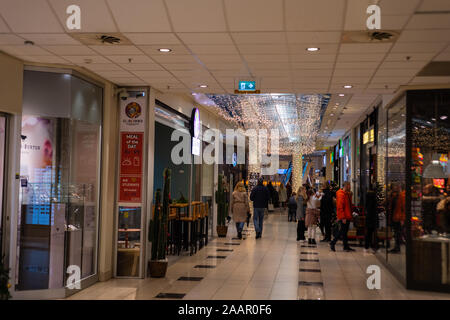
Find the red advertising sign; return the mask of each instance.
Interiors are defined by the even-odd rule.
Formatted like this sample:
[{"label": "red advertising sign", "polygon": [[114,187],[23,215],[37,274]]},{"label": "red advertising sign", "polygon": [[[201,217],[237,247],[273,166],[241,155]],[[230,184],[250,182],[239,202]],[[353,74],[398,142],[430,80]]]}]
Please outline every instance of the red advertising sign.
[{"label": "red advertising sign", "polygon": [[140,203],[141,201],[141,176],[120,176],[120,187],[119,202],[123,202]]},{"label": "red advertising sign", "polygon": [[139,133],[123,132],[121,135],[121,146],[120,169],[120,175],[141,175],[143,166],[142,162],[143,156],[143,133]]}]

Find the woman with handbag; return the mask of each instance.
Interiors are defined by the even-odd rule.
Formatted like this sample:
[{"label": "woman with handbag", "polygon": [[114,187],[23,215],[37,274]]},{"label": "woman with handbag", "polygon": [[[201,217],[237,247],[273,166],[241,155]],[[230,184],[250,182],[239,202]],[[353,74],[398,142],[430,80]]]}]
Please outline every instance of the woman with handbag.
[{"label": "woman with handbag", "polygon": [[236,224],[237,233],[239,239],[242,239],[242,232],[244,224],[247,219],[247,215],[250,211],[249,203],[248,198],[247,192],[244,186],[243,182],[238,182],[232,194],[230,205],[230,209],[233,217],[233,219]]},{"label": "woman with handbag", "polygon": [[319,220],[321,195],[319,193],[315,193],[311,188],[307,193],[306,204],[307,202],[306,216],[305,223],[308,230],[308,244],[316,244],[315,238],[316,234],[316,230],[317,224]]}]

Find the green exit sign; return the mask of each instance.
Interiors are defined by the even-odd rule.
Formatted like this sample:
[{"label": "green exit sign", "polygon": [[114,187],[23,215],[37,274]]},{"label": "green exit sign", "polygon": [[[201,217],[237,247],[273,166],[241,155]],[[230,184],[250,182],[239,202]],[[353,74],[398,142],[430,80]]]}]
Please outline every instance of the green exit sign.
[{"label": "green exit sign", "polygon": [[239,81],[239,85],[238,90],[241,91],[256,91],[256,82],[254,81]]}]

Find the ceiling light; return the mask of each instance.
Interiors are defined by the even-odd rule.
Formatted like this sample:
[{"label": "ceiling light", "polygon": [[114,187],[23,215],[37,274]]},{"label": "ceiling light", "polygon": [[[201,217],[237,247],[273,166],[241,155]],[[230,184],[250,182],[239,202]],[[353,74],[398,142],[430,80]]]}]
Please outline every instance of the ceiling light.
[{"label": "ceiling light", "polygon": [[344,97],[346,95],[344,94],[339,94],[340,97]]},{"label": "ceiling light", "polygon": [[167,53],[172,51],[172,49],[168,48],[159,48],[158,51],[160,52]]},{"label": "ceiling light", "polygon": [[203,84],[198,86],[201,88],[206,88],[209,86],[207,85]]},{"label": "ceiling light", "polygon": [[306,50],[310,52],[316,52],[320,50],[320,48],[316,47],[308,47]]},{"label": "ceiling light", "polygon": [[442,120],[446,120],[448,117],[445,115],[444,115],[439,118]]},{"label": "ceiling light", "polygon": [[348,89],[350,89],[354,87],[351,85],[344,85],[343,88]]}]

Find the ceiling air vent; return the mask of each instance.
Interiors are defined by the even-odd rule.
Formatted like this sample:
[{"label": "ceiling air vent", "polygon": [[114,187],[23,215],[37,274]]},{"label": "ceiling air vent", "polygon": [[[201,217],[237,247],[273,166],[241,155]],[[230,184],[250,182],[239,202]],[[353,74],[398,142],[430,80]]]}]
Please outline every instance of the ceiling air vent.
[{"label": "ceiling air vent", "polygon": [[349,31],[343,33],[342,38],[342,43],[390,43],[395,41],[399,37],[399,32],[393,31]]},{"label": "ceiling air vent", "polygon": [[117,37],[106,35],[101,35],[100,38],[101,42],[104,43],[112,44],[116,44],[120,43],[121,39]]},{"label": "ceiling air vent", "polygon": [[132,45],[131,41],[124,36],[123,34],[119,33],[110,33],[106,34],[98,33],[97,34],[93,33],[70,33],[69,35],[76,40],[77,40],[85,45],[116,45],[120,46],[125,45]]}]

